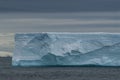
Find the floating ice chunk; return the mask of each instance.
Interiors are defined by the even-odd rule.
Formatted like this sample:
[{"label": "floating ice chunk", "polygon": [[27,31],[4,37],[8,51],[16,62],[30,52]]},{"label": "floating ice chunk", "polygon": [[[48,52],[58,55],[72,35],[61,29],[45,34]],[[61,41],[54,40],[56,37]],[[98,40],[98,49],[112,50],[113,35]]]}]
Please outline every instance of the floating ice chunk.
[{"label": "floating ice chunk", "polygon": [[120,34],[118,33],[70,33],[50,32],[42,33],[32,33],[16,34],[15,37],[15,49],[12,61],[12,65],[15,66],[59,66],[74,66],[91,65],[110,66],[120,66]]}]

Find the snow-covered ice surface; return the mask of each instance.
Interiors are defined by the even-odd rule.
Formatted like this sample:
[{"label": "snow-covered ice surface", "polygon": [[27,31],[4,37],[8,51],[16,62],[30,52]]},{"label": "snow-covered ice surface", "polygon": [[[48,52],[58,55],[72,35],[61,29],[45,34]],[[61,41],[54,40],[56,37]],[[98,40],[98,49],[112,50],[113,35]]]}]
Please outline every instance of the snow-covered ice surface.
[{"label": "snow-covered ice surface", "polygon": [[120,33],[78,33],[52,32],[43,32],[41,33],[20,33],[15,35],[15,48],[13,57],[12,61],[12,65],[15,66],[80,66],[87,65],[106,66],[120,66]]}]

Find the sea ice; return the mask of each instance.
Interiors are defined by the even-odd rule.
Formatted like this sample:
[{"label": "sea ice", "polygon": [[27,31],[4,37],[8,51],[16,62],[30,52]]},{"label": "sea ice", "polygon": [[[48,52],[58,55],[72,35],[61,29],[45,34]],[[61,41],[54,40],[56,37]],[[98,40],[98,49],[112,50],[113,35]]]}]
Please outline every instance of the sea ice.
[{"label": "sea ice", "polygon": [[15,48],[13,57],[12,61],[12,65],[15,66],[82,66],[86,65],[105,66],[120,66],[120,33],[76,33],[58,32],[42,32],[40,33],[20,33],[15,35]]}]

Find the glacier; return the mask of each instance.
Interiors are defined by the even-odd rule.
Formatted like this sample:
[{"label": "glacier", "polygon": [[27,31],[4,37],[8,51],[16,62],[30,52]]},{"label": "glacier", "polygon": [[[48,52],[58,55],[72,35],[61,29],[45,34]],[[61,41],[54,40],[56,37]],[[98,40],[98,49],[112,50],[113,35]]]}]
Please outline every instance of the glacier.
[{"label": "glacier", "polygon": [[12,61],[12,65],[15,66],[90,66],[88,65],[97,66],[120,66],[120,33],[105,33],[101,32],[91,33],[78,33],[60,32],[43,32],[39,33],[19,33],[15,34],[15,47],[13,56]]}]

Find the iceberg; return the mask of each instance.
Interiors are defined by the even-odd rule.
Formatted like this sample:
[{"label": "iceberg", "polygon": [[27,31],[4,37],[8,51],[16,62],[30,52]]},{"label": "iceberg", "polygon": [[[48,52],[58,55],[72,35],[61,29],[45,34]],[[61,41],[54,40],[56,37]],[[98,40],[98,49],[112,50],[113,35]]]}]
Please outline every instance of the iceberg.
[{"label": "iceberg", "polygon": [[15,66],[87,66],[91,65],[96,66],[120,66],[120,33],[104,33],[100,32],[96,33],[77,33],[59,32],[42,32],[40,33],[21,33],[15,34],[15,48],[12,60],[12,65]]}]

